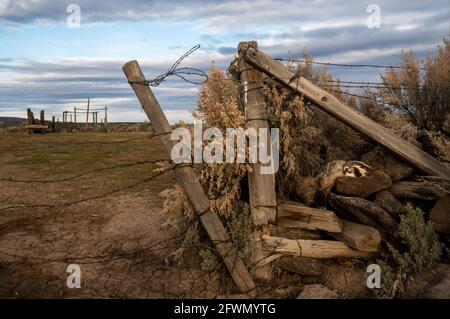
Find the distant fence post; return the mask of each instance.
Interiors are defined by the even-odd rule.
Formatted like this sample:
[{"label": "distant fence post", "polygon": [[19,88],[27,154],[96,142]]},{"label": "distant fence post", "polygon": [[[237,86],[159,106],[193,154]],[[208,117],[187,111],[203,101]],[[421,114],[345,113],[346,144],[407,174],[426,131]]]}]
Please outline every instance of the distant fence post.
[{"label": "distant fence post", "polygon": [[[175,170],[179,182],[183,187],[188,197],[213,243],[221,256],[236,285],[240,291],[246,292],[255,288],[255,284],[253,280],[239,256],[237,251],[220,219],[216,213],[210,209],[210,202],[193,170],[190,166],[179,165]],[[167,152],[170,156],[174,141],[170,140],[170,136],[172,129],[167,120],[158,102],[152,92],[149,86],[143,84],[145,78],[137,61],[131,61],[123,66],[123,70],[127,78],[146,113],[156,134],[159,135],[162,142]]]},{"label": "distant fence post", "polygon": [[[27,122],[29,126],[34,124],[33,121],[33,114],[30,108],[28,108],[27,111]],[[33,132],[33,131],[30,127],[28,130],[29,135],[30,134],[34,133]]]},{"label": "distant fence post", "polygon": [[[40,125],[44,126],[45,124],[45,117],[44,110],[41,110],[40,113]],[[45,130],[43,127],[41,130],[42,135],[44,132],[45,134]]]},{"label": "distant fence post", "polygon": [[107,111],[108,111],[107,107],[105,107],[105,111],[104,122],[105,128],[108,129],[108,118]]},{"label": "distant fence post", "polygon": [[87,108],[86,117],[86,130],[88,127],[89,116],[90,102],[90,98],[88,98]]}]

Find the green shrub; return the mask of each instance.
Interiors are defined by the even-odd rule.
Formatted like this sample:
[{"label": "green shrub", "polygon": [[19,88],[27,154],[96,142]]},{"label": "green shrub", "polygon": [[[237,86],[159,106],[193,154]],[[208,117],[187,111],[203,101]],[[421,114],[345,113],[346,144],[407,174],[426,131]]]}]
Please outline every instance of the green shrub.
[{"label": "green shrub", "polygon": [[[242,208],[235,211],[226,221],[226,227],[234,246],[238,250],[238,255],[249,270],[251,270],[253,265],[252,262],[252,258],[254,251],[253,241],[251,239],[251,234],[253,227],[249,206],[246,202]],[[202,259],[201,268],[207,270],[213,270],[217,268],[220,260],[221,260],[216,251],[209,249],[204,249],[199,252],[199,254]]]},{"label": "green shrub", "polygon": [[216,269],[219,265],[219,258],[215,252],[213,250],[209,249],[203,249],[201,250],[200,250],[199,254],[202,259],[201,266],[202,269],[212,271]]},{"label": "green shrub", "polygon": [[232,214],[230,219],[228,219],[227,224],[227,228],[231,237],[232,241],[237,249],[239,257],[241,258],[243,262],[248,268],[252,268],[252,258],[254,251],[254,247],[253,242],[251,239],[251,235],[253,228],[252,219],[249,206],[246,202],[242,209]]},{"label": "green shrub", "polygon": [[425,222],[423,212],[418,208],[414,208],[408,204],[406,214],[402,215],[399,225],[399,235],[401,239],[403,247],[402,252],[392,245],[388,243],[388,252],[383,259],[377,261],[381,269],[382,279],[381,289],[376,291],[378,298],[394,298],[401,295],[404,290],[406,281],[411,274],[428,269],[436,263],[441,257],[444,246],[439,240],[430,222]]}]

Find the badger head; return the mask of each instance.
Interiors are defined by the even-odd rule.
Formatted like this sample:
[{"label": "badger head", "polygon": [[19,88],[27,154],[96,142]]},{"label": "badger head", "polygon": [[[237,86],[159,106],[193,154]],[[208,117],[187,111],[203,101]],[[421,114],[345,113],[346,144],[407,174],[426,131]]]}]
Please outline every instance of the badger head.
[{"label": "badger head", "polygon": [[343,170],[344,176],[357,177],[363,177],[368,175],[372,169],[371,167],[364,163],[359,161],[351,161],[346,163],[343,167]]}]

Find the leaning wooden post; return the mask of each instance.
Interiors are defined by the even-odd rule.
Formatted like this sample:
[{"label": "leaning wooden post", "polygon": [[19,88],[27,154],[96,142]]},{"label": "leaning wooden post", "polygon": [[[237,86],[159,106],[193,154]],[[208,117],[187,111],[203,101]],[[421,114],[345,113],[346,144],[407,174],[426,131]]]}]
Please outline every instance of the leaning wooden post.
[{"label": "leaning wooden post", "polygon": [[[252,164],[252,171],[248,175],[250,208],[254,224],[256,228],[254,232],[255,248],[254,260],[257,265],[259,261],[268,257],[268,253],[263,250],[262,243],[260,239],[261,235],[270,235],[270,229],[268,224],[275,221],[276,217],[276,206],[277,208],[274,174],[261,174],[261,167],[268,166],[259,162]],[[240,58],[240,63],[238,65],[243,96],[243,100],[248,128],[254,128],[257,133],[261,127],[267,129],[268,135],[266,142],[267,148],[272,156],[271,141],[267,117],[266,104],[264,94],[262,89],[263,81],[263,73],[254,68],[243,60],[243,50],[245,50],[250,46],[257,49],[257,42],[243,42],[239,44],[238,50]],[[269,263],[255,269],[255,277],[259,279],[268,280],[272,280],[272,265]]]},{"label": "leaning wooden post", "polygon": [[[179,165],[175,170],[179,182],[185,190],[187,195],[195,210],[198,214],[202,223],[229,271],[237,287],[243,292],[251,290],[255,288],[255,284],[253,280],[239,256],[229,236],[220,219],[216,213],[210,209],[210,202],[201,185],[198,180],[198,178],[191,167]],[[155,132],[160,138],[169,157],[175,141],[170,140],[170,136],[172,129],[167,120],[158,102],[152,92],[149,86],[144,84],[145,78],[137,61],[131,61],[123,66],[123,70],[126,76],[148,117]]]},{"label": "leaning wooden post", "polygon": [[[30,108],[28,108],[27,111],[27,121],[28,125],[33,125],[33,114]],[[31,134],[33,133],[33,131],[30,127],[30,129],[28,129],[28,133]]]},{"label": "leaning wooden post", "polygon": [[74,123],[77,123],[77,109],[78,108],[74,107]]}]

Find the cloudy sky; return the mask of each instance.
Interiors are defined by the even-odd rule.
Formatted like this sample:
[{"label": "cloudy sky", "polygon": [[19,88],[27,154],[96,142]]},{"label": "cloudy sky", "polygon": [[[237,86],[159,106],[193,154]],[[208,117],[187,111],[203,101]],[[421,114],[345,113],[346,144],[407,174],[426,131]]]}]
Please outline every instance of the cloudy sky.
[{"label": "cloudy sky", "polygon": [[[75,106],[84,107],[89,96],[94,106],[109,106],[111,121],[144,121],[146,118],[121,71],[121,66],[129,60],[138,59],[148,79],[168,69],[176,59],[195,44],[201,44],[201,48],[182,64],[208,71],[213,63],[221,69],[226,69],[236,53],[238,41],[257,40],[261,49],[274,57],[300,57],[305,47],[319,62],[397,64],[402,50],[413,49],[420,58],[436,50],[436,46],[450,33],[450,0],[369,1],[307,0],[212,1],[206,0],[147,1],[143,0],[100,1],[76,0],[0,0],[0,116],[25,116],[25,108],[30,107],[34,110],[45,109],[48,115],[61,116],[62,110],[71,110]],[[189,110],[195,108],[198,87],[175,79],[169,79],[154,91],[171,122],[189,118]],[[331,67],[331,72],[343,80],[374,81],[378,79],[379,69],[358,69]],[[380,28],[369,28],[366,20],[374,18],[373,3],[380,9]],[[76,5],[81,9],[80,28],[73,28],[76,17]]]}]

